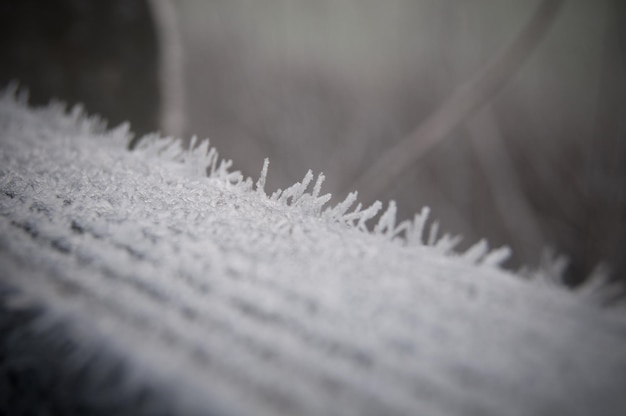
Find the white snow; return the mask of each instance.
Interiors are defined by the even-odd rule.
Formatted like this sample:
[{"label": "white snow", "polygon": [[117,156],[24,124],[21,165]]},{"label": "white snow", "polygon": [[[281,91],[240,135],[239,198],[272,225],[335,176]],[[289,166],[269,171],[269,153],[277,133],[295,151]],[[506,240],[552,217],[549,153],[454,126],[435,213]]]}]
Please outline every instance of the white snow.
[{"label": "white snow", "polygon": [[134,152],[127,151],[128,127],[108,131],[78,111],[66,114],[60,105],[31,110],[10,91],[0,98],[0,282],[18,290],[11,307],[20,308],[29,302],[45,306],[51,322],[68,322],[79,345],[75,360],[87,359],[97,350],[123,358],[129,368],[128,384],[155,384],[181,414],[392,415],[621,415],[626,413],[626,323],[616,311],[602,310],[575,293],[522,278],[497,268],[509,254],[508,247],[490,251],[483,240],[461,255],[452,251],[459,240],[427,225],[429,211],[425,208],[414,220],[396,225],[395,204],[390,202],[377,223],[371,220],[384,205],[358,206],[355,193],[336,206],[326,206],[330,197],[321,191],[324,176],[309,172],[302,181],[268,196],[265,186],[268,164],[264,163],[259,180],[244,177],[204,142],[184,151],[177,140],[155,136],[145,138]]}]

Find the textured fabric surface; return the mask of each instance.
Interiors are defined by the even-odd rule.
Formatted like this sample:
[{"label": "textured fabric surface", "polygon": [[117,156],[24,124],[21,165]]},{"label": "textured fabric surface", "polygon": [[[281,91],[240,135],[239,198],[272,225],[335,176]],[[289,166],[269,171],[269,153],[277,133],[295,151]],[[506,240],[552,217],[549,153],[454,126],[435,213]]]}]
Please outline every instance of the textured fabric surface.
[{"label": "textured fabric surface", "polygon": [[[426,210],[413,221],[396,226],[393,203],[377,221],[369,221],[379,207],[349,208],[354,196],[336,206],[327,206],[328,197],[320,194],[321,177],[309,175],[289,189],[267,196],[264,189],[265,167],[259,181],[245,180],[203,143],[190,153],[171,140],[148,136],[133,153],[125,150],[129,137],[124,127],[108,132],[95,120],[57,106],[33,111],[7,93],[0,100],[0,292],[4,349],[0,361],[3,411],[36,386],[19,384],[20,353],[28,350],[35,365],[27,368],[67,381],[72,390],[53,396],[38,392],[36,400],[68,401],[76,396],[117,414],[145,413],[271,415],[623,415],[626,411],[626,322],[617,310],[601,310],[581,295],[517,276],[496,267],[507,255],[506,248],[488,252],[483,241],[464,254],[454,254],[450,236],[438,237],[436,228],[426,227]],[[63,383],[49,383],[63,391]]]}]

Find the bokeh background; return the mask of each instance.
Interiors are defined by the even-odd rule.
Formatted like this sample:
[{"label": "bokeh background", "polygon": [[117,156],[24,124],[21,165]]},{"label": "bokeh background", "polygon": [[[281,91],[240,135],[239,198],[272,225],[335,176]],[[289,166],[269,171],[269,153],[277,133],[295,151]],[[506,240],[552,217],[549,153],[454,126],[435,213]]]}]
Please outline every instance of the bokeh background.
[{"label": "bokeh background", "polygon": [[511,245],[515,254],[506,265],[513,269],[540,264],[547,246],[570,257],[565,279],[571,285],[579,284],[600,262],[609,266],[612,278],[626,283],[626,39],[626,3],[621,0],[536,0],[385,0],[2,0],[2,29],[0,73],[2,84],[16,78],[31,89],[35,104],[56,96],[71,103],[83,102],[89,111],[103,114],[114,125],[128,118],[138,133],[158,130],[177,136],[207,138],[246,175],[258,177],[265,156],[271,160],[267,189],[284,188],[301,179],[308,169],[327,175],[325,189],[339,201],[385,153],[410,136],[431,114],[448,102],[461,85],[466,85],[508,49],[544,1],[562,4],[528,57],[514,67],[506,83],[452,130],[414,158],[413,164],[399,175],[382,174],[384,189],[362,194],[362,202],[397,200],[400,220],[409,218],[427,204],[445,231],[465,236],[461,249],[484,237],[494,246]]}]

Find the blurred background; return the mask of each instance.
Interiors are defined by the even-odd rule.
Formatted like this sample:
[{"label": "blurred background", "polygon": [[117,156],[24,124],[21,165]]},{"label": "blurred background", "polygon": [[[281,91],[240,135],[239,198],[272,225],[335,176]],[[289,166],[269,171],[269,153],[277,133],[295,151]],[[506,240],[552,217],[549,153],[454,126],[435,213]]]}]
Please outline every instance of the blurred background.
[{"label": "blurred background", "polygon": [[[612,278],[626,283],[626,36],[626,2],[619,0],[498,0],[133,0],[0,0],[1,42],[0,82],[17,79],[30,89],[33,103],[42,103],[53,97],[85,104],[88,111],[102,114],[113,124],[129,119],[138,135],[156,129],[179,137],[208,137],[217,149],[247,176],[258,177],[265,156],[271,160],[267,189],[284,188],[302,179],[308,169],[326,174],[325,190],[339,200],[358,185],[362,202],[397,200],[400,220],[409,218],[427,204],[446,232],[464,235],[461,250],[484,236],[492,246],[510,245],[515,256],[505,265],[513,269],[540,264],[546,246],[570,258],[565,282],[577,285],[601,262],[610,266]],[[393,161],[370,171],[404,140],[420,141],[420,128],[443,108],[452,108],[459,92],[476,88],[489,92],[470,110],[458,110],[444,133],[430,137],[410,159],[411,163],[396,173]],[[369,189],[367,178],[374,174],[380,185]],[[514,55],[506,55],[516,43],[522,45]],[[532,26],[533,19],[541,19],[543,26]]]}]

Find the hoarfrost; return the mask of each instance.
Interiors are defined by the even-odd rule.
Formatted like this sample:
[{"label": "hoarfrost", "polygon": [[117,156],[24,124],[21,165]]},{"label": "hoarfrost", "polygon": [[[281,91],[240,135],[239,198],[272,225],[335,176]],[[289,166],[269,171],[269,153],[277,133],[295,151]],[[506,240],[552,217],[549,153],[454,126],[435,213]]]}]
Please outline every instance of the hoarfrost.
[{"label": "hoarfrost", "polygon": [[93,371],[104,373],[109,355],[123,357],[129,368],[123,386],[151,385],[174,404],[179,414],[426,414],[430,415],[575,414],[622,415],[626,404],[623,394],[626,322],[622,315],[590,304],[608,293],[601,269],[592,285],[570,294],[559,281],[564,261],[556,255],[547,256],[543,268],[529,273],[531,280],[498,268],[511,253],[507,247],[491,250],[483,239],[460,255],[454,250],[461,237],[439,233],[439,223],[428,224],[430,210],[425,208],[412,219],[397,224],[397,207],[393,200],[373,224],[384,204],[378,201],[364,209],[353,192],[335,206],[325,207],[331,195],[322,195],[323,176],[309,171],[301,181],[268,197],[265,188],[269,163],[266,159],[257,182],[232,169],[205,140],[183,149],[179,140],[152,135],[144,137],[132,153],[125,150],[131,135],[127,125],[108,131],[78,108],[69,113],[60,105],[31,110],[12,91],[0,96],[0,284],[11,288],[7,308],[40,305],[47,313],[32,332],[50,331],[58,321],[70,326],[75,363],[98,354],[103,357]]}]

